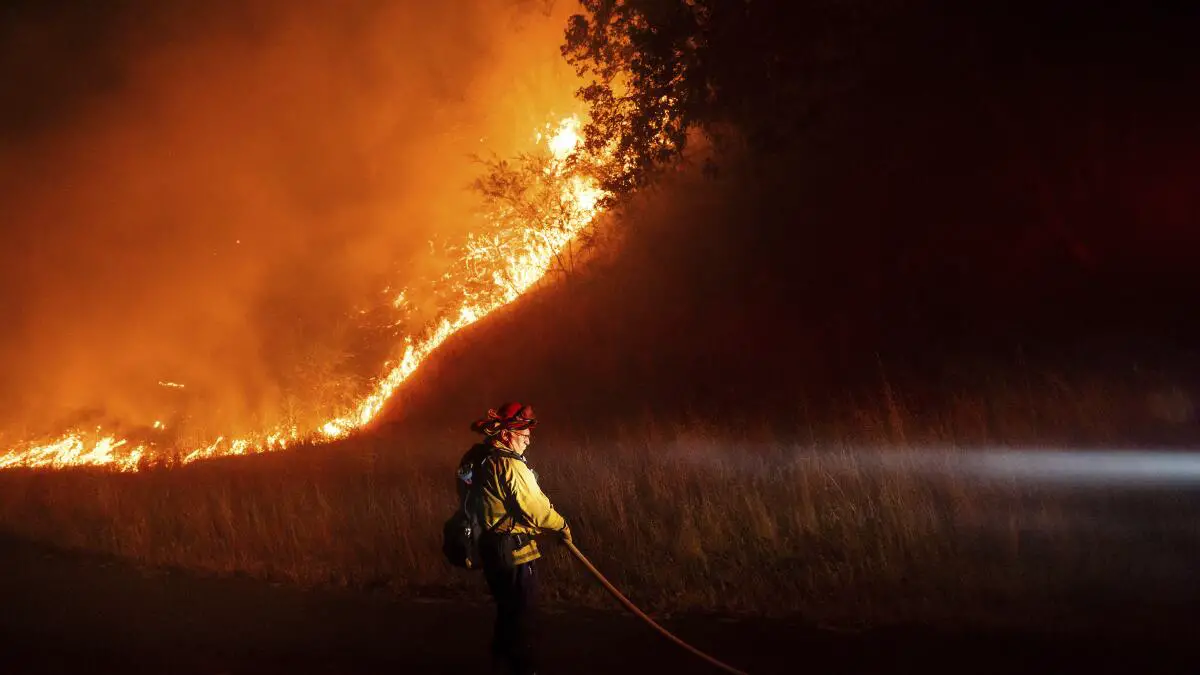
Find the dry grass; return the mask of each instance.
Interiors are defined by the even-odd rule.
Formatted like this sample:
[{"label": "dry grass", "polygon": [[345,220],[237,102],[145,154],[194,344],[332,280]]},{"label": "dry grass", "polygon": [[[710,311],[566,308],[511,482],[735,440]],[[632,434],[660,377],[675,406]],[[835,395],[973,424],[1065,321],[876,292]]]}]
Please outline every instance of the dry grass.
[{"label": "dry grass", "polygon": [[[1001,476],[985,479],[962,471],[973,451],[960,440],[995,438],[993,406],[963,397],[946,414],[918,417],[889,395],[874,409],[860,410],[801,443],[780,440],[762,429],[731,433],[696,422],[680,426],[646,424],[614,440],[534,445],[530,455],[548,493],[572,522],[581,547],[635,600],[658,612],[707,611],[795,614],[824,622],[1058,622],[1087,614],[1095,603],[1120,602],[1133,592],[1186,598],[1189,562],[1200,552],[1200,504],[1193,493],[1095,487],[1080,491],[1041,486]],[[449,568],[440,557],[440,527],[453,505],[452,467],[472,437],[403,443],[361,437],[344,445],[123,475],[92,471],[17,471],[0,474],[0,529],[71,548],[110,553],[144,563],[310,584],[331,584],[428,594],[477,594],[482,588],[476,576]],[[546,589],[560,601],[608,606],[608,602],[562,550],[548,555]],[[1063,403],[1070,424],[1107,411],[1107,398],[1078,396]]]}]

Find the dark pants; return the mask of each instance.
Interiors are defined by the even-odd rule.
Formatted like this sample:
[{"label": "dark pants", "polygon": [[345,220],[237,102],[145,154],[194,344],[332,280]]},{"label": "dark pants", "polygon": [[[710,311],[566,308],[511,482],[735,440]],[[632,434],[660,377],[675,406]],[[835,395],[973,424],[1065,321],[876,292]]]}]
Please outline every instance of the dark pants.
[{"label": "dark pants", "polygon": [[505,672],[515,675],[530,675],[537,670],[535,651],[536,637],[536,613],[537,579],[533,562],[510,567],[505,564],[499,547],[486,545],[481,548],[484,575],[491,593],[496,603],[497,611],[493,637],[492,652],[495,662]]}]

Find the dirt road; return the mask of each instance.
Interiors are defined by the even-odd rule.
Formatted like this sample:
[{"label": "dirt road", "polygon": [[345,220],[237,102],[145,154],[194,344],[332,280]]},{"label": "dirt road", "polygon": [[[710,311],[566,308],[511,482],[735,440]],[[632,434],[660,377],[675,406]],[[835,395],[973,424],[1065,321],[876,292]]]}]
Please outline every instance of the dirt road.
[{"label": "dirt road", "polygon": [[[0,536],[0,673],[156,673],[185,674],[452,673],[486,672],[486,645],[491,619],[490,605],[404,599],[353,591],[310,591],[240,579],[220,579],[140,569],[115,560],[66,553]],[[783,622],[694,618],[664,622],[682,637],[754,675],[777,673],[994,673],[1051,672],[1200,673],[1200,651],[1180,638],[1123,640],[1055,636],[946,634],[919,630],[890,630],[851,634],[812,629]],[[715,670],[662,640],[634,620],[619,613],[575,610],[550,613],[545,622],[545,672],[583,675],[605,673],[709,673]]]}]

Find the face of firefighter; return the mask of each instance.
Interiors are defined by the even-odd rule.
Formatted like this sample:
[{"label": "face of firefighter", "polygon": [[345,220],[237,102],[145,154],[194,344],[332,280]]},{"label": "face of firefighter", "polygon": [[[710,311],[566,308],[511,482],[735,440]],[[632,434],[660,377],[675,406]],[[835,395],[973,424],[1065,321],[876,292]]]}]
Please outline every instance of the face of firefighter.
[{"label": "face of firefighter", "polygon": [[522,455],[529,445],[531,438],[531,433],[529,429],[517,431],[507,431],[503,432],[502,439],[510,449]]}]

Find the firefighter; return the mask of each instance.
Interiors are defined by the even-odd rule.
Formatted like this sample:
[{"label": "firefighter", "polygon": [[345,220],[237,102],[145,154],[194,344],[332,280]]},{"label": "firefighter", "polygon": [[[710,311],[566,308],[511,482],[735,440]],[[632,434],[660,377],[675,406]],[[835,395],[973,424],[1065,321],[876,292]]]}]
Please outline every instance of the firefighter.
[{"label": "firefighter", "polygon": [[521,675],[536,674],[536,608],[538,582],[534,562],[540,555],[535,535],[551,533],[566,541],[571,541],[571,532],[567,524],[540,488],[525,455],[537,420],[531,406],[513,402],[488,411],[488,415],[472,424],[473,430],[484,435],[484,441],[469,450],[460,463],[459,476],[470,483],[483,532],[479,541],[479,553],[485,578],[497,607],[492,646],[492,654],[497,671]]}]

